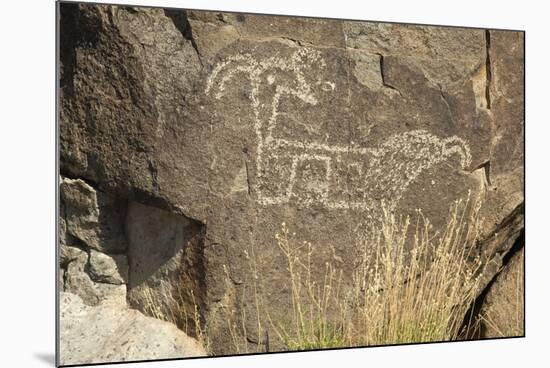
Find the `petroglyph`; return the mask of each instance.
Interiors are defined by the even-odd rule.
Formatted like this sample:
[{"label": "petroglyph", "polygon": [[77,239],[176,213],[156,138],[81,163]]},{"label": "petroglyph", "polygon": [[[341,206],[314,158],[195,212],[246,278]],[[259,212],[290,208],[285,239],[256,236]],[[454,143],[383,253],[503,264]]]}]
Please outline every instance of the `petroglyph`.
[{"label": "petroglyph", "polygon": [[[303,104],[314,106],[319,102],[313,91],[315,87],[327,93],[337,90],[337,84],[327,80],[308,81],[303,69],[315,67],[322,69],[327,65],[318,51],[300,47],[290,58],[272,57],[259,61],[249,54],[241,54],[230,56],[215,66],[207,81],[205,92],[218,100],[222,99],[229,83],[241,82],[240,76],[248,79],[252,88],[248,96],[254,113],[253,124],[257,140],[255,193],[258,202],[264,205],[277,205],[287,203],[298,203],[305,206],[319,205],[333,209],[351,209],[366,210],[371,213],[380,206],[380,201],[385,200],[392,206],[399,202],[408,186],[423,172],[444,161],[457,158],[464,169],[470,164],[471,158],[468,143],[456,136],[441,138],[423,130],[415,130],[390,136],[382,143],[375,147],[331,144],[314,139],[303,141],[284,138],[277,134],[283,119],[296,125],[301,123],[291,119],[286,112],[280,111],[281,98],[297,98]],[[270,101],[262,101],[262,87],[276,85]],[[287,77],[279,77],[281,73]]]}]

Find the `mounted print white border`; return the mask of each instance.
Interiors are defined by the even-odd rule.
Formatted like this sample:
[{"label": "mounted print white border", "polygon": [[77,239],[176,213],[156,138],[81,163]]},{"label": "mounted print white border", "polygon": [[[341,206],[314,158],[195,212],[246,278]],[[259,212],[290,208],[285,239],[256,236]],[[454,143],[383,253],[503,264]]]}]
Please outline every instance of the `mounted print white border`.
[{"label": "mounted print white border", "polygon": [[[360,2],[352,0],[329,1],[281,0],[275,1],[221,0],[124,1],[129,4],[225,10],[294,15],[446,25],[456,25],[526,30],[526,166],[526,195],[527,253],[526,338],[518,339],[316,352],[130,364],[124,367],[264,367],[297,366],[334,367],[344,363],[351,366],[367,363],[372,366],[445,367],[485,366],[516,367],[543,359],[549,327],[549,302],[547,294],[536,292],[546,287],[547,264],[550,257],[546,229],[547,215],[550,205],[546,173],[550,131],[547,121],[547,87],[550,83],[546,62],[550,56],[546,41],[548,30],[547,12],[543,2],[489,1],[468,0],[446,3],[439,1],[410,1]],[[54,1],[10,1],[4,4],[0,24],[3,42],[2,77],[2,93],[3,101],[0,152],[4,171],[0,189],[2,204],[3,229],[0,239],[4,246],[0,264],[3,301],[0,306],[1,334],[4,350],[0,360],[2,366],[51,367],[54,353],[54,326],[55,198],[55,150],[54,131],[55,123],[54,28],[55,22]],[[22,263],[28,272],[20,272]]]}]

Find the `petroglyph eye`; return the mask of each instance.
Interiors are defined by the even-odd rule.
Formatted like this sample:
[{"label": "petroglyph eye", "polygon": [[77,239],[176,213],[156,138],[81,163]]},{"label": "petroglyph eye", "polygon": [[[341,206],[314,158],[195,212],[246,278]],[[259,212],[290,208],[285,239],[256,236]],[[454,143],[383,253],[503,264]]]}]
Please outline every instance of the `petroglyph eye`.
[{"label": "petroglyph eye", "polygon": [[272,75],[268,75],[267,77],[267,81],[269,85],[272,85],[274,83],[275,79],[276,78]]}]

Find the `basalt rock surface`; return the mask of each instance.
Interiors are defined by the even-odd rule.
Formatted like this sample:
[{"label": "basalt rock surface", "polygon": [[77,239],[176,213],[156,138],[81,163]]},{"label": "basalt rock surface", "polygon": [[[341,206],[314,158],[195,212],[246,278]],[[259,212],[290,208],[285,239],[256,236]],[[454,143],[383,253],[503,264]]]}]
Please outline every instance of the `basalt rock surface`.
[{"label": "basalt rock surface", "polygon": [[[126,287],[131,306],[145,311],[139,291],[184,278],[189,293],[184,294],[183,308],[191,312],[193,303],[200,306],[202,323],[207,324],[214,354],[229,352],[232,341],[227,331],[228,311],[237,316],[254,316],[254,296],[250,292],[255,272],[261,274],[270,291],[267,300],[284,316],[290,307],[286,266],[274,238],[285,221],[299,240],[313,243],[315,268],[321,277],[327,260],[353,265],[358,232],[380,220],[383,207],[398,214],[414,216],[419,207],[437,230],[445,223],[451,203],[461,197],[480,198],[484,225],[477,252],[495,263],[485,282],[493,278],[523,227],[523,130],[523,34],[519,32],[387,24],[331,20],[75,4],[60,5],[60,156],[62,215],[60,220],[62,265],[66,291],[78,282],[78,293],[87,304],[96,305],[104,295]],[[253,318],[244,321],[249,343],[263,344]],[[252,250],[259,260],[252,272],[249,259]]]}]

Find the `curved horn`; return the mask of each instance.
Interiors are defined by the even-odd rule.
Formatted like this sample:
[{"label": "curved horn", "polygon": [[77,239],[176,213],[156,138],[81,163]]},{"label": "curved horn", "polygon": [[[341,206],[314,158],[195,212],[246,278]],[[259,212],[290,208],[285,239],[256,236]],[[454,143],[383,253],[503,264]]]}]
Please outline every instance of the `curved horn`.
[{"label": "curved horn", "polygon": [[460,156],[462,168],[465,169],[469,167],[471,163],[471,156],[469,147],[467,143],[462,139],[458,137],[454,136],[445,139],[443,143],[443,155],[447,157],[457,153]]},{"label": "curved horn", "polygon": [[[311,90],[311,87],[304,75],[302,68],[314,62],[318,62],[325,66],[324,61],[316,50],[302,49],[294,52],[290,58],[271,57],[260,61],[256,60],[249,54],[239,54],[230,56],[225,60],[216,65],[207,79],[205,93],[209,94],[214,86],[216,80],[220,79],[218,83],[218,90],[214,96],[217,100],[223,96],[226,83],[237,73],[244,73],[249,79],[253,86],[253,94],[258,92],[261,85],[260,78],[261,74],[271,69],[278,69],[294,73],[295,83],[298,85],[294,87],[287,85],[278,86],[279,94],[289,94],[294,96],[309,104],[316,104],[317,100]],[[219,77],[224,71],[228,71],[223,76]],[[252,96],[253,101],[257,96]]]},{"label": "curved horn", "polygon": [[[218,83],[218,90],[214,96],[216,99],[220,99],[224,95],[225,84],[237,73],[243,73],[247,74],[251,82],[254,83],[252,76],[258,73],[258,63],[248,54],[239,54],[237,55],[233,55],[216,65],[207,79],[205,94],[209,94],[215,82],[223,71],[227,70],[227,74],[222,77]],[[227,68],[231,65],[231,68]]]}]

